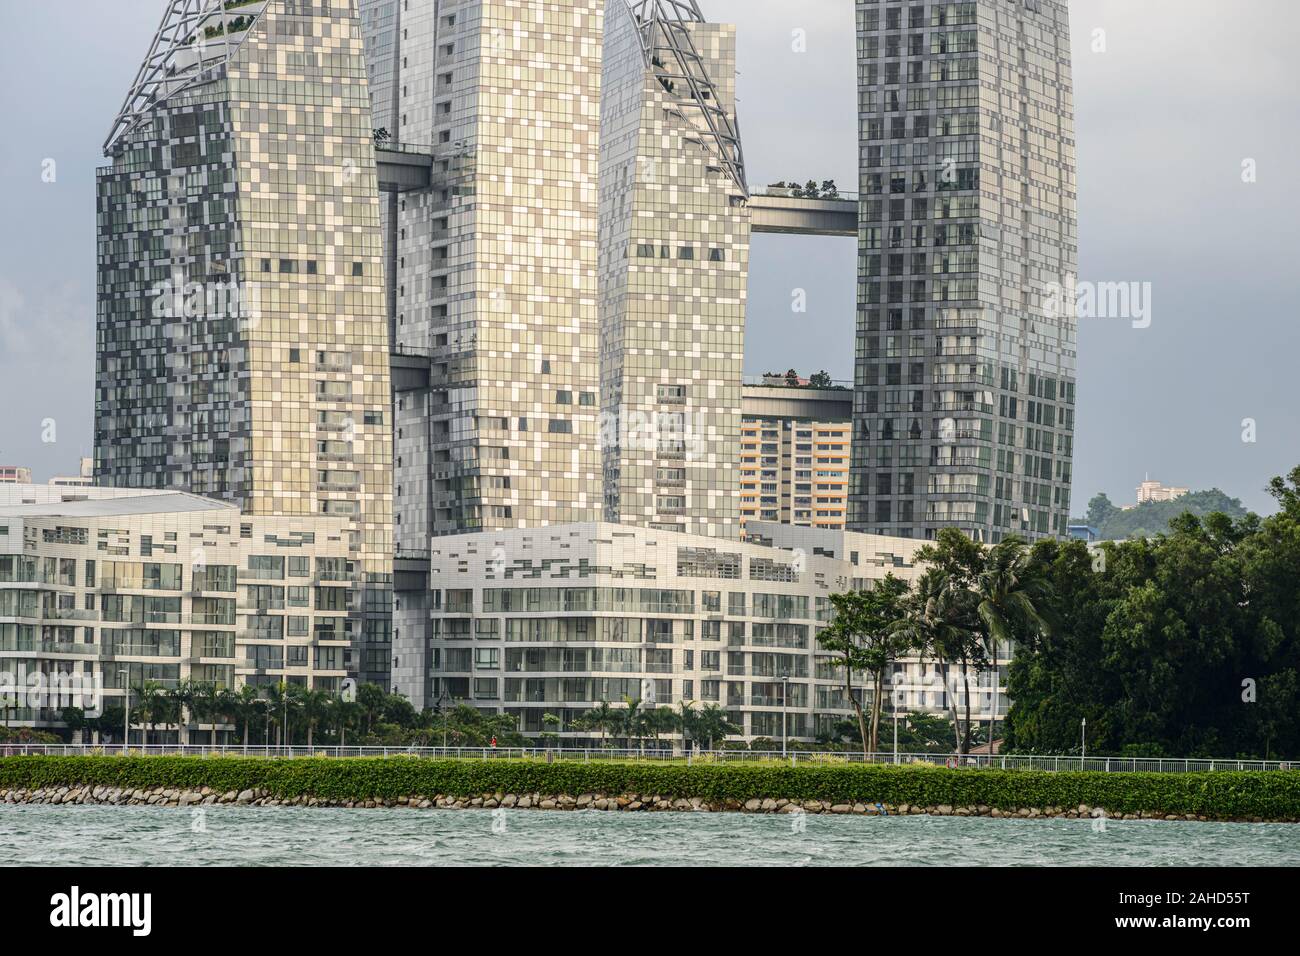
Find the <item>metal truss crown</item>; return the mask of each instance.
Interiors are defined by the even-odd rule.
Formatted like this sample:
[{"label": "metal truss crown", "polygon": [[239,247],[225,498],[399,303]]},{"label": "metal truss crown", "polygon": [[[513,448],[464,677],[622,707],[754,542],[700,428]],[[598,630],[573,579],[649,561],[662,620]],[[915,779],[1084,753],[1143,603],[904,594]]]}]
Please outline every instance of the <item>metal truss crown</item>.
[{"label": "metal truss crown", "polygon": [[153,110],[181,92],[218,78],[228,61],[248,37],[252,25],[271,0],[168,0],[160,25],[103,145],[105,155],[111,156],[115,146],[141,124]]},{"label": "metal truss crown", "polygon": [[653,69],[667,90],[677,92],[677,83],[684,84],[685,89],[676,95],[687,104],[698,108],[705,122],[713,148],[721,166],[745,197],[749,196],[741,141],[737,122],[721,103],[717,86],[709,75],[706,63],[695,45],[689,24],[706,22],[696,0],[624,0],[637,26],[643,54],[648,66]]}]

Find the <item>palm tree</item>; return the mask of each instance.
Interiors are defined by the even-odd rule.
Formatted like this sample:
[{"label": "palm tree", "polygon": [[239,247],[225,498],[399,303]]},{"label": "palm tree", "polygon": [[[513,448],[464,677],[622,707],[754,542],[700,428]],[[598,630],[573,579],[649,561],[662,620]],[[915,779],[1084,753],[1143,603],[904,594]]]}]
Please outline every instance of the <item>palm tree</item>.
[{"label": "palm tree", "polygon": [[217,724],[224,722],[230,713],[230,700],[232,696],[228,689],[213,680],[206,682],[193,682],[192,687],[192,701],[190,705],[191,714],[198,723],[209,721],[212,726],[210,743],[215,746],[218,738]]},{"label": "palm tree", "polygon": [[346,731],[349,726],[359,726],[360,705],[355,702],[346,701],[338,696],[331,696],[328,721],[334,728],[338,744],[343,746],[346,742]]},{"label": "palm tree", "polygon": [[154,681],[150,680],[132,689],[136,698],[132,711],[136,718],[145,728],[145,736],[144,743],[147,747],[155,723],[162,714],[163,706],[162,702],[163,692],[161,685]]},{"label": "palm tree", "polygon": [[91,722],[86,716],[83,709],[75,706],[67,706],[62,709],[61,718],[72,736],[83,732],[91,726]]},{"label": "palm tree", "polygon": [[189,743],[189,724],[193,716],[193,710],[196,697],[200,690],[192,678],[187,677],[167,692],[170,713],[175,716],[178,729],[178,740],[181,745]]},{"label": "palm tree", "polygon": [[381,714],[384,707],[386,696],[382,687],[373,683],[364,683],[357,690],[357,701],[366,718],[366,735],[372,734],[375,717]]},{"label": "palm tree", "polygon": [[[181,709],[188,711],[189,720],[183,722],[185,738],[184,743],[188,743],[191,732],[189,723],[202,724],[210,713],[216,691],[216,684],[209,682],[198,682],[188,677],[178,687],[178,691],[183,689],[189,698],[188,703]],[[213,735],[215,740],[215,720],[213,720]]]},{"label": "palm tree", "polygon": [[217,689],[212,705],[210,716],[213,722],[212,742],[215,746],[218,741],[217,723],[227,724],[234,723],[238,713],[239,700],[236,694],[228,686],[220,685]]},{"label": "palm tree", "polygon": [[714,741],[723,742],[728,735],[741,733],[743,729],[731,721],[725,712],[717,703],[705,705],[699,712],[697,718],[697,732],[703,739],[707,740],[709,750],[714,749]]},{"label": "palm tree", "polygon": [[[960,624],[964,616],[961,611],[959,593],[953,586],[948,573],[933,567],[921,576],[906,603],[907,615],[896,627],[896,632],[917,648],[923,660],[928,656],[938,661],[943,670],[945,697],[953,723],[957,752],[965,753],[964,745],[967,739],[963,735],[949,679],[951,663],[965,659],[964,646],[970,635]],[[969,720],[969,693],[967,693],[967,708]]]},{"label": "palm tree", "polygon": [[690,744],[698,741],[699,714],[693,707],[693,701],[682,700],[679,704],[678,710],[674,716],[675,729],[679,731],[682,737],[683,749],[688,750]]},{"label": "palm tree", "polygon": [[272,716],[277,716],[281,719],[276,721],[276,746],[287,746],[288,715],[289,703],[286,683],[282,680],[265,686],[265,693],[268,727],[268,743],[270,738],[270,723]]},{"label": "palm tree", "polygon": [[259,705],[259,695],[258,690],[254,685],[244,684],[232,700],[231,711],[237,723],[242,725],[242,741],[244,748],[248,747],[250,726]]},{"label": "palm tree", "polygon": [[284,681],[283,691],[284,699],[285,739],[287,744],[292,745],[294,737],[292,731],[294,718],[303,710],[305,696],[308,690],[301,684]]},{"label": "palm tree", "polygon": [[269,745],[271,740],[271,729],[272,709],[273,705],[270,696],[269,687],[259,688],[258,696],[255,701],[255,705],[261,709],[264,719],[264,736],[263,743]]},{"label": "palm tree", "polygon": [[669,733],[675,730],[677,726],[677,716],[669,707],[660,707],[644,711],[644,727],[653,739],[656,752],[659,748],[659,738],[661,733]]},{"label": "palm tree", "polygon": [[599,704],[581,716],[581,725],[583,729],[598,730],[601,734],[602,749],[606,743],[606,735],[617,724],[618,718],[617,711],[609,705],[608,701],[601,700]]},{"label": "palm tree", "polygon": [[626,707],[619,714],[619,728],[626,740],[628,750],[633,749],[632,744],[633,737],[639,738],[643,732],[644,722],[644,715],[641,710],[641,702],[639,698],[635,699],[625,696],[624,700]]},{"label": "palm tree", "polygon": [[990,549],[985,565],[975,582],[974,592],[978,602],[976,610],[983,627],[983,633],[993,672],[989,734],[989,750],[992,757],[995,727],[998,686],[998,646],[1013,640],[1016,633],[1047,634],[1050,628],[1038,610],[1050,600],[1050,585],[1030,573],[1028,544],[1013,534]]},{"label": "palm tree", "polygon": [[328,714],[331,696],[324,691],[311,689],[304,691],[300,701],[302,713],[307,729],[307,745],[310,749],[313,745],[314,731],[316,725]]}]

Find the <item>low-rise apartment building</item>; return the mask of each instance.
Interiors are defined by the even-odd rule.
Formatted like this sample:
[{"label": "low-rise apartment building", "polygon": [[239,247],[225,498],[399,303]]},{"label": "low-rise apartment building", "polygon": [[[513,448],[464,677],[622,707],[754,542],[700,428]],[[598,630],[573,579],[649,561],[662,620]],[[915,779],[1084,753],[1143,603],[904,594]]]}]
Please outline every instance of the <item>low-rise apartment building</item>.
[{"label": "low-rise apartment building", "polygon": [[[603,701],[641,700],[643,706],[719,705],[748,739],[782,737],[808,739],[827,732],[853,713],[840,671],[820,649],[816,636],[832,618],[831,594],[864,587],[890,573],[911,581],[920,573],[913,560],[920,541],[756,522],[746,531],[765,540],[760,544],[607,523],[588,523],[466,534],[434,540],[428,594],[403,593],[395,614],[394,683],[419,708],[468,703],[486,711],[513,714],[524,734],[555,733],[569,745],[597,744],[598,734],[576,727],[577,718]],[[900,708],[943,711],[947,704],[932,661],[906,660],[894,665]]]},{"label": "low-rise apartment building", "polygon": [[[63,727],[61,708],[68,704],[92,712],[151,682],[166,688],[188,680],[230,688],[286,683],[333,692],[345,677],[344,653],[351,639],[355,570],[345,518],[247,516],[230,504],[176,491],[13,485],[0,490],[0,692],[9,725],[48,729]],[[229,727],[192,723],[184,737],[191,742],[222,740]],[[152,742],[178,739],[174,729],[157,728],[149,735]],[[76,697],[56,695],[59,687]]]}]

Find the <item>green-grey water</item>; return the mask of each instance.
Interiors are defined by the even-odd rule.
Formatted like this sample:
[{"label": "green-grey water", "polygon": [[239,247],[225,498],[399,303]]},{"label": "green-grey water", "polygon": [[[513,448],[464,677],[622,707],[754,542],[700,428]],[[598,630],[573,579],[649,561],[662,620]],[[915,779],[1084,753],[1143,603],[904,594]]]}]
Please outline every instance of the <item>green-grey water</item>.
[{"label": "green-grey water", "polygon": [[847,865],[1046,865],[1161,866],[1184,865],[1300,866],[1300,829],[1297,825],[1108,820],[1103,830],[1088,820],[1012,820],[942,817],[791,816],[676,812],[643,813],[527,811],[209,807],[199,816],[191,809],[144,807],[0,805],[0,865],[91,865],[154,866],[181,865],[700,865],[792,866]]}]

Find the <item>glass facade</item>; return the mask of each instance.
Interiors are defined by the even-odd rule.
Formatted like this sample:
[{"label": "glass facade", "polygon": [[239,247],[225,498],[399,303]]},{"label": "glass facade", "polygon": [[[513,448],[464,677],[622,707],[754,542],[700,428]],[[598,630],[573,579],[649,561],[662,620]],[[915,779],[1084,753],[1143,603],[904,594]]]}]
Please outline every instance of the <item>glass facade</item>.
[{"label": "glass facade", "polygon": [[[600,209],[601,431],[605,520],[722,537],[736,537],[740,528],[737,474],[750,220],[743,166],[738,164],[738,145],[715,133],[716,127],[734,128],[735,28],[689,20],[661,20],[653,5],[611,2],[606,23],[601,133]],[[700,107],[711,103],[719,115]]]},{"label": "glass facade", "polygon": [[267,0],[181,18],[175,11],[160,30],[143,71],[162,63],[164,79],[134,88],[106,149],[113,162],[98,175],[98,279],[95,479],[108,486],[185,489],[236,503],[249,515],[339,516],[348,519],[360,593],[354,604],[359,645],[347,665],[365,679],[387,684],[390,651],[392,443],[382,252],[369,94],[355,0]]},{"label": "glass facade", "polygon": [[[396,103],[390,130],[399,147],[432,154],[433,186],[395,198],[394,348],[430,361],[430,387],[397,396],[396,535],[400,554],[428,554],[430,537],[483,528],[508,528],[591,519],[599,515],[598,394],[598,334],[596,300],[597,179],[603,0],[446,0],[402,5],[397,43],[377,43],[368,53],[374,73],[394,76]],[[382,4],[366,2],[378,19]]]},{"label": "glass facade", "polygon": [[1073,112],[1067,8],[1057,0],[970,0],[963,2],[857,0],[860,121],[860,254],[850,528],[884,534],[930,539],[942,527],[957,527],[981,541],[995,542],[1011,532],[1032,539],[1067,534],[1075,405],[1076,323],[1072,309],[1046,309],[1051,289],[1068,286],[1077,261]]}]

